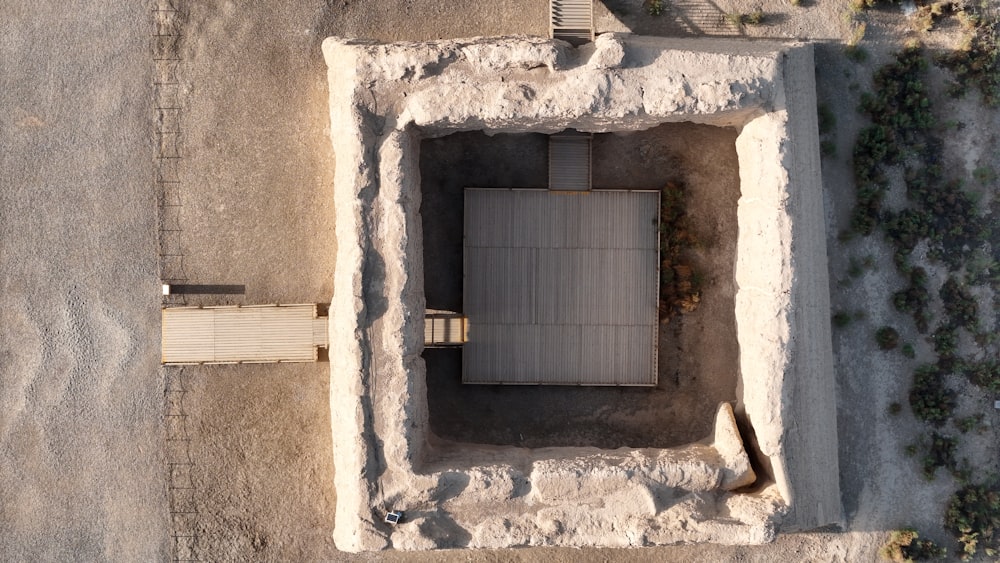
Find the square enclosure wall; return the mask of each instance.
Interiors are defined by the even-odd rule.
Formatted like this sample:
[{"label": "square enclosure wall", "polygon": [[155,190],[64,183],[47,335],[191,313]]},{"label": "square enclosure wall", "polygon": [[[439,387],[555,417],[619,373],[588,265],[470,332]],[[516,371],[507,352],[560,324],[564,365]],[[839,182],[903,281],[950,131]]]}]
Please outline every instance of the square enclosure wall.
[{"label": "square enclosure wall", "polygon": [[[800,45],[682,41],[607,35],[578,50],[540,38],[488,38],[430,43],[383,45],[330,39],[324,44],[331,89],[331,134],[336,154],[336,200],[338,249],[331,319],[331,400],[338,500],[335,539],[341,549],[496,547],[516,545],[643,545],[694,541],[757,543],[771,539],[782,514],[787,528],[820,526],[840,520],[832,361],[811,47]],[[569,128],[592,132],[639,130],[681,120],[743,128],[737,140],[741,184],[736,279],[736,314],[740,347],[742,404],[760,449],[769,459],[777,482],[753,496],[730,492],[753,477],[728,404],[719,408],[715,431],[704,442],[662,450],[633,450],[485,448],[442,442],[429,433],[422,349],[424,301],[420,223],[419,139],[461,131],[554,133]],[[383,525],[380,518],[387,508],[403,508],[411,517],[400,526]]]}]

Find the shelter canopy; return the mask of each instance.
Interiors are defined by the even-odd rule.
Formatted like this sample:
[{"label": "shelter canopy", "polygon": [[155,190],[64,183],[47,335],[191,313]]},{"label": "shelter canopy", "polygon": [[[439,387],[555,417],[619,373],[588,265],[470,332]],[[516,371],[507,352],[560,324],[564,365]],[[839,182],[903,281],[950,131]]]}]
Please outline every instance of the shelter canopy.
[{"label": "shelter canopy", "polygon": [[468,320],[467,339],[463,351],[463,383],[491,384],[655,385],[658,312],[658,232],[659,192],[598,190],[576,194],[544,190],[469,189],[465,191],[464,286],[464,314]]}]

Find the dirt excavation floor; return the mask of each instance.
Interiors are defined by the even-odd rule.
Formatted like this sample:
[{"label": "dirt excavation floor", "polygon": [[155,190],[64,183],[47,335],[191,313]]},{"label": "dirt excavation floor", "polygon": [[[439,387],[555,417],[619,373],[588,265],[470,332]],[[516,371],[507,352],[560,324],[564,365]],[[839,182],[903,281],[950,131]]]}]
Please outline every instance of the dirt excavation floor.
[{"label": "dirt excavation floor", "polygon": [[[160,0],[127,3],[98,0],[64,8],[17,0],[5,7],[0,29],[0,260],[0,560],[74,560],[162,561],[190,557],[205,561],[523,561],[527,562],[752,561],[872,561],[890,529],[911,525],[955,551],[940,523],[952,478],[923,482],[918,463],[902,453],[921,429],[905,408],[901,419],[887,415],[888,403],[905,400],[910,365],[875,349],[871,332],[888,318],[884,289],[901,285],[877,236],[843,245],[837,240],[854,200],[848,154],[861,121],[854,107],[872,69],[897,47],[907,25],[896,13],[869,24],[871,60],[861,65],[847,61],[839,44],[851,34],[841,0],[804,1],[798,8],[783,0],[683,0],[659,21],[644,14],[638,0],[595,3],[599,29],[666,34],[820,39],[816,51],[818,96],[836,110],[837,156],[823,160],[833,308],[867,310],[868,318],[836,333],[840,473],[847,530],[779,535],[774,543],[757,547],[681,546],[635,550],[565,549],[354,554],[338,553],[331,538],[335,505],[328,364],[167,369],[159,367],[160,275],[202,283],[246,284],[246,294],[192,299],[191,303],[330,302],[334,253],[326,75],[319,44],[330,35],[402,40],[546,32],[544,0],[473,2],[370,0],[263,2]],[[561,399],[546,410],[606,401],[653,425],[672,423],[669,405],[732,398],[731,318],[714,308],[733,298],[725,264],[732,224],[732,132],[682,125],[673,130],[597,139],[595,185],[615,188],[624,177],[636,187],[657,188],[677,174],[696,187],[690,210],[700,220],[709,274],[703,308],[664,330],[660,401],[621,390],[597,390],[593,402]],[[630,427],[628,419],[578,411],[590,428],[584,437],[538,424],[524,433],[523,421],[432,404],[434,430],[484,442],[603,440],[609,445],[664,445],[699,435],[705,420],[662,434]],[[177,162],[170,199],[181,211],[158,208],[162,114],[158,114],[154,49],[153,8],[182,8],[176,27],[176,86]],[[958,119],[971,124],[964,142],[986,146],[989,137],[972,134],[1000,128],[998,113],[967,105]],[[759,6],[772,16],[764,26],[735,30],[719,21],[721,12]],[[875,254],[883,267],[850,286],[841,285],[851,257]],[[977,463],[996,472],[995,432],[974,443]],[[445,377],[430,382],[443,392],[440,400],[476,404]],[[539,186],[543,164],[527,159],[528,173],[501,178]],[[427,153],[461,159],[444,141],[424,143]],[[156,255],[164,236],[183,261]],[[605,159],[599,153],[633,147],[626,158]],[[464,425],[489,425],[496,431],[462,434]],[[170,216],[170,236],[158,232],[158,216]],[[478,394],[508,393],[512,402],[525,390],[482,390]],[[428,363],[447,373],[448,359],[427,357]],[[1000,428],[1000,417],[990,411],[985,422]],[[453,303],[453,286],[439,297]],[[189,459],[185,470],[168,464]]]},{"label": "dirt excavation floor", "polygon": [[[739,190],[734,129],[688,124],[666,124],[636,134],[596,134],[593,145],[594,189],[660,190],[670,182],[682,183],[689,189],[688,216],[700,245],[693,252],[695,270],[704,278],[701,306],[695,311],[661,324],[659,331],[658,384],[655,389],[584,387],[509,387],[461,385],[461,350],[425,349],[431,429],[440,437],[463,442],[530,447],[562,446],[633,447],[671,447],[702,439],[710,433],[717,403],[735,400],[738,368],[733,275],[737,229],[736,206]],[[421,168],[425,290],[429,309],[462,310],[462,265],[463,193],[464,187],[545,187],[547,182],[547,136],[534,134],[488,136],[478,131],[425,140],[421,145]],[[538,416],[547,412],[560,412],[560,417]]]}]

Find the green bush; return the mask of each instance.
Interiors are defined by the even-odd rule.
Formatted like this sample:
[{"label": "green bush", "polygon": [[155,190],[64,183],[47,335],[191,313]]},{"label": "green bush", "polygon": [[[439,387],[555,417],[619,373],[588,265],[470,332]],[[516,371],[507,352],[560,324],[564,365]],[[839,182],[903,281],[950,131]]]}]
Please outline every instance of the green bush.
[{"label": "green bush", "polygon": [[901,351],[904,357],[911,359],[915,358],[915,350],[912,344],[907,343],[902,346]]},{"label": "green bush", "polygon": [[965,286],[961,284],[953,277],[949,277],[947,281],[943,284],[939,292],[951,325],[955,327],[963,327],[974,334],[978,327],[978,313],[976,300]]},{"label": "green bush", "polygon": [[876,94],[862,97],[862,108],[869,116],[875,124],[898,130],[903,140],[908,142],[915,138],[912,134],[918,131],[929,129],[934,123],[924,80],[928,64],[920,47],[909,47],[896,54],[895,61],[880,68],[872,78],[876,87]]},{"label": "green bush", "polygon": [[931,232],[932,219],[927,213],[913,209],[907,208],[896,214],[889,216],[885,223],[885,232],[890,241],[899,249],[910,251],[917,245],[919,241],[929,236]]},{"label": "green bush", "polygon": [[955,456],[957,445],[957,441],[952,437],[933,432],[925,454],[922,460],[922,468],[924,477],[929,481],[935,479],[937,468],[945,468],[954,473],[958,471],[958,465]]},{"label": "green bush", "polygon": [[[967,283],[973,285],[981,285],[992,284],[994,280],[1000,280],[1000,263],[998,263],[991,253],[987,252],[984,249],[980,248],[975,250],[965,264]],[[996,234],[991,232],[989,239],[993,240]]]},{"label": "green bush", "polygon": [[985,359],[976,361],[967,361],[962,364],[963,371],[967,378],[974,384],[986,390],[991,393],[1000,393],[1000,363],[995,359]]},{"label": "green bush", "polygon": [[[897,164],[910,154],[919,154],[927,149],[924,140],[934,122],[924,83],[927,63],[920,48],[907,48],[897,54],[894,62],[880,68],[873,77],[876,92],[862,94],[859,109],[871,119],[872,124],[862,129],[858,136],[852,153],[856,188],[856,203],[851,220],[851,231],[867,236],[871,234],[881,221],[884,196],[888,183],[883,167]],[[900,218],[894,225],[890,235],[906,241],[905,248],[912,248],[919,237],[926,236],[927,222],[923,215],[911,213]]]},{"label": "green bush", "polygon": [[893,304],[898,311],[912,314],[919,332],[925,333],[929,327],[930,315],[928,311],[930,296],[927,286],[928,279],[926,271],[921,267],[913,267],[909,273],[909,287],[893,293]]},{"label": "green bush", "polygon": [[885,350],[893,350],[898,344],[899,338],[899,334],[893,327],[887,326],[883,326],[876,331],[875,335],[876,341],[880,349]]},{"label": "green bush", "polygon": [[974,430],[978,430],[983,428],[982,424],[985,416],[981,413],[979,413],[954,420],[954,424],[959,431],[964,434]]},{"label": "green bush", "polygon": [[938,364],[942,371],[951,371],[955,365],[958,340],[957,332],[951,325],[942,325],[935,330],[931,337],[933,341],[933,347],[938,356]]},{"label": "green bush", "polygon": [[820,103],[817,108],[818,128],[820,135],[825,135],[832,132],[836,125],[836,118],[833,112],[828,105],[824,103]]},{"label": "green bush", "polygon": [[992,184],[997,178],[997,172],[990,166],[979,166],[973,172],[973,176],[980,184]]},{"label": "green bush", "polygon": [[963,559],[967,559],[975,555],[981,547],[988,557],[996,557],[998,546],[998,530],[1000,530],[1000,492],[995,487],[984,484],[971,484],[965,486],[954,494],[950,500],[945,517],[945,527],[963,546]]},{"label": "green bush", "polygon": [[853,319],[852,315],[850,313],[843,311],[837,311],[832,315],[832,320],[834,327],[839,328],[844,328],[850,324]]},{"label": "green bush", "polygon": [[991,234],[991,226],[989,220],[980,213],[974,199],[964,191],[962,182],[958,180],[944,181],[939,167],[929,167],[921,170],[920,174],[907,174],[907,196],[927,215],[929,222],[926,235],[930,242],[929,254],[944,261],[951,270],[957,270]]},{"label": "green bush", "polygon": [[916,369],[914,375],[914,381],[909,394],[909,402],[914,415],[919,419],[935,426],[940,427],[950,418],[956,405],[956,392],[946,387],[943,381],[943,375],[937,365],[923,364]]},{"label": "green bush", "polygon": [[846,46],[844,52],[848,59],[856,63],[863,63],[868,60],[869,54],[866,49],[856,44]]}]

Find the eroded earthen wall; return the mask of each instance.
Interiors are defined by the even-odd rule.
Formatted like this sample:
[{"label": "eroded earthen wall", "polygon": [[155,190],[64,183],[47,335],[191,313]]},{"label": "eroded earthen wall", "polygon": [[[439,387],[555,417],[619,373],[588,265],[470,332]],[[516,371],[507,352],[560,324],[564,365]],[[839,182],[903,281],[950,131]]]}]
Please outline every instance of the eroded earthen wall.
[{"label": "eroded earthen wall", "polygon": [[[331,89],[331,134],[336,153],[337,268],[330,316],[331,400],[338,501],[335,540],[343,550],[531,545],[624,546],[682,542],[757,543],[771,540],[781,515],[789,510],[799,521],[819,525],[839,520],[839,489],[836,485],[836,434],[828,316],[827,289],[811,56],[809,46],[686,41],[607,35],[578,50],[541,38],[493,38],[387,45],[330,39],[324,44]],[[720,406],[714,434],[701,443],[666,450],[524,449],[442,443],[429,434],[422,345],[424,307],[420,226],[419,138],[466,130],[553,133],[569,127],[595,132],[637,130],[680,120],[743,128],[737,142],[741,173],[736,309],[741,356],[741,410],[753,426],[760,449],[769,459],[776,482],[752,495],[729,492],[753,478],[729,405]],[[394,527],[380,522],[385,509],[405,509],[406,521]],[[827,397],[830,405],[810,410],[795,405],[795,400]],[[809,413],[809,423],[791,419]]]}]

